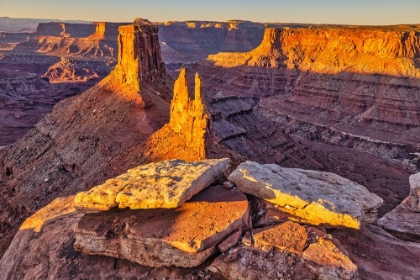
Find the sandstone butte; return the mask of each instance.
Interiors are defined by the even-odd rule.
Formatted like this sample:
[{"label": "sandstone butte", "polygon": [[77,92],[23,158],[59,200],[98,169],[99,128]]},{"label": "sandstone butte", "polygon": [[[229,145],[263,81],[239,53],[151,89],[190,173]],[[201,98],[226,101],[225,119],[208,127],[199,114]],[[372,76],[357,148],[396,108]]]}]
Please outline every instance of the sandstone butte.
[{"label": "sandstone butte", "polygon": [[347,28],[309,29],[285,29],[267,28],[262,42],[259,47],[249,52],[239,53],[221,53],[209,56],[208,60],[221,67],[237,67],[243,65],[261,67],[296,69],[326,74],[336,74],[342,72],[347,72],[369,74],[379,74],[420,78],[420,71],[415,62],[420,58],[418,50],[420,46],[420,38],[416,32],[394,31],[375,29],[351,29]]},{"label": "sandstone butte", "polygon": [[300,222],[316,225],[326,225],[337,227],[360,228],[362,223],[374,223],[377,219],[377,210],[383,202],[381,198],[370,192],[364,187],[347,179],[332,173],[281,167],[274,164],[263,165],[249,161],[239,165],[237,169],[229,176],[229,180],[233,181],[243,192],[254,195],[279,206],[282,211],[291,214]]},{"label": "sandstone butte", "polygon": [[188,162],[175,160],[153,163],[128,170],[127,173],[121,175],[115,178],[107,180],[104,184],[97,186],[86,192],[77,193],[75,200],[75,208],[84,212],[107,211],[114,207],[136,209],[175,208],[179,207],[193,196],[201,191],[223,175],[229,165],[229,159],[213,160],[209,159],[204,161]]}]

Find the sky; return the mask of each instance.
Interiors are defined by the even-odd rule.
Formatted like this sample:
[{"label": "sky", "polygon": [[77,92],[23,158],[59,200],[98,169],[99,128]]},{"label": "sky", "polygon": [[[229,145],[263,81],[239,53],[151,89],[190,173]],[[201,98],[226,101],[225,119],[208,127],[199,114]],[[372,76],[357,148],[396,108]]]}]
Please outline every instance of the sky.
[{"label": "sky", "polygon": [[65,1],[57,0],[0,0],[0,16],[27,18],[42,18],[68,20],[106,21],[119,22],[130,22],[139,17],[148,19],[155,22],[189,20],[225,21],[229,19],[238,19],[262,22],[300,23],[351,24],[360,25],[380,25],[410,23],[420,23],[420,0],[255,0],[251,1],[245,0],[160,0],[118,0],[69,0]]}]

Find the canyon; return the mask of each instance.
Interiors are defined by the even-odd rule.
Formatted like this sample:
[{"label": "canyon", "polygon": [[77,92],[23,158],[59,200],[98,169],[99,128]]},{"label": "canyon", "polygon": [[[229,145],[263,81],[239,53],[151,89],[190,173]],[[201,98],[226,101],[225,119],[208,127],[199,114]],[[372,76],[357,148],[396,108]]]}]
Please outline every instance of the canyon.
[{"label": "canyon", "polygon": [[[243,21],[229,21],[225,23],[190,21],[152,24],[149,20],[136,19],[134,24],[110,23],[78,24],[50,23],[40,24],[34,34],[0,37],[0,43],[14,46],[0,54],[0,95],[2,102],[0,132],[2,136],[1,149],[0,252],[3,257],[0,266],[11,273],[7,279],[19,279],[15,268],[21,266],[29,269],[36,261],[24,257],[23,250],[46,247],[39,256],[50,256],[54,263],[39,262],[40,268],[57,267],[64,259],[72,261],[55,277],[68,278],[79,275],[93,276],[99,268],[104,278],[116,271],[124,278],[137,273],[145,278],[162,277],[228,279],[247,276],[303,278],[320,277],[324,273],[345,279],[353,279],[357,273],[361,279],[417,278],[416,262],[420,257],[417,228],[408,221],[418,219],[416,185],[410,178],[411,194],[408,177],[420,169],[418,137],[420,38],[420,26],[359,27],[262,24]],[[156,162],[176,159],[190,162],[230,157],[230,164],[214,184],[190,201],[179,203],[180,211],[189,211],[189,205],[207,205],[209,199],[221,204],[232,202],[251,205],[251,224],[243,219],[240,226],[229,232],[226,241],[194,251],[197,256],[179,254],[184,263],[193,263],[192,268],[175,268],[176,261],[163,268],[158,254],[143,264],[119,242],[127,232],[120,229],[124,224],[139,236],[128,242],[149,237],[138,232],[132,210],[108,210],[100,214],[79,209],[74,196],[109,181],[107,188],[129,170]],[[355,211],[357,219],[350,224],[317,223],[286,208],[252,190],[232,176],[243,162],[248,160],[264,164],[275,164],[291,170],[292,184],[304,181],[301,185],[321,184],[311,181],[322,177],[331,193],[340,184],[357,189],[367,187],[345,207],[355,206],[358,197],[376,202]],[[269,226],[279,231],[296,230],[301,235],[315,236],[287,253],[272,239]],[[318,264],[315,255],[331,248],[340,254],[333,256],[342,267],[342,274]],[[280,275],[268,265],[265,245],[270,248],[275,260],[287,263],[283,268],[288,274]],[[172,216],[177,213],[153,210],[137,217],[138,221],[155,216]],[[108,253],[98,252],[88,242],[97,242]],[[168,245],[162,235],[157,244],[166,250]],[[100,227],[109,223],[112,237]],[[396,215],[402,219],[401,224],[393,224]],[[266,165],[263,170],[281,173]],[[50,234],[63,237],[49,241]],[[216,193],[224,193],[229,199],[220,198]],[[32,276],[47,277],[31,270]],[[132,262],[119,258],[122,253]],[[322,175],[324,171],[336,173],[331,175]],[[313,195],[307,189],[303,196]],[[259,263],[257,270],[251,262]],[[238,254],[245,259],[238,262]]]}]

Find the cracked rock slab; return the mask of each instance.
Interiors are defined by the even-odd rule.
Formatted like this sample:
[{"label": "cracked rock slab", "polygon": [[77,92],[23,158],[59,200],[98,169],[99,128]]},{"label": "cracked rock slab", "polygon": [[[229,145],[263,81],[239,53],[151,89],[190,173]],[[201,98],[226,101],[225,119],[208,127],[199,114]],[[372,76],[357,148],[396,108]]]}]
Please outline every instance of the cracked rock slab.
[{"label": "cracked rock slab", "polygon": [[245,225],[249,218],[248,202],[246,196],[238,190],[227,190],[221,186],[212,186],[202,191],[177,209],[123,210],[116,209],[106,212],[86,214],[79,222],[75,230],[76,236],[75,248],[85,254],[102,255],[126,259],[150,267],[176,266],[181,267],[194,267],[199,265],[216,251],[216,246],[233,232],[241,229]]},{"label": "cracked rock slab", "polygon": [[381,198],[370,192],[364,187],[354,182],[332,173],[291,168],[283,168],[274,164],[262,165],[258,163],[248,161],[243,163],[229,176],[229,180],[234,182],[241,191],[263,199],[279,206],[279,209],[296,217],[297,221],[313,225],[328,225],[334,227],[345,227],[358,229],[362,223],[372,223],[377,221],[377,210],[383,202]]},{"label": "cracked rock slab", "polygon": [[79,211],[88,213],[90,212],[107,211],[114,207],[136,209],[176,208],[207,187],[224,174],[229,165],[229,159],[211,159],[193,162],[187,162],[180,160],[173,160],[158,162],[140,166],[129,170],[124,174],[112,179],[107,180],[104,184],[97,186],[86,192],[78,193],[75,198],[75,208]]}]

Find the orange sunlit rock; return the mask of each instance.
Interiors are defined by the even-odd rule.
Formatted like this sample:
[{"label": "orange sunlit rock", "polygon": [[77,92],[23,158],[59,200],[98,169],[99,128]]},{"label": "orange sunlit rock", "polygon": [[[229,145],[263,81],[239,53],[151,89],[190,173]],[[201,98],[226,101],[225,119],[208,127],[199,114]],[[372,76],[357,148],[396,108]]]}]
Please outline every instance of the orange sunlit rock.
[{"label": "orange sunlit rock", "polygon": [[206,153],[209,143],[207,139],[210,119],[205,107],[201,91],[201,79],[197,73],[195,77],[195,91],[194,100],[190,100],[189,89],[189,83],[186,69],[182,68],[179,77],[175,82],[174,89],[174,93],[170,109],[170,119],[169,124],[167,124],[150,138],[149,142],[151,157],[157,160],[161,160],[177,158],[189,161],[198,160],[206,158]]},{"label": "orange sunlit rock", "polygon": [[328,74],[336,74],[344,71],[356,73],[381,74],[399,76],[420,77],[420,72],[415,60],[419,58],[418,51],[420,44],[420,37],[414,32],[395,30],[391,31],[379,29],[355,29],[333,28],[325,29],[320,28],[308,29],[283,29],[267,28],[265,32],[264,38],[260,46],[249,52],[239,53],[221,53],[209,56],[209,60],[214,62],[216,66],[229,67],[235,67],[243,65],[262,67],[285,68]]}]

